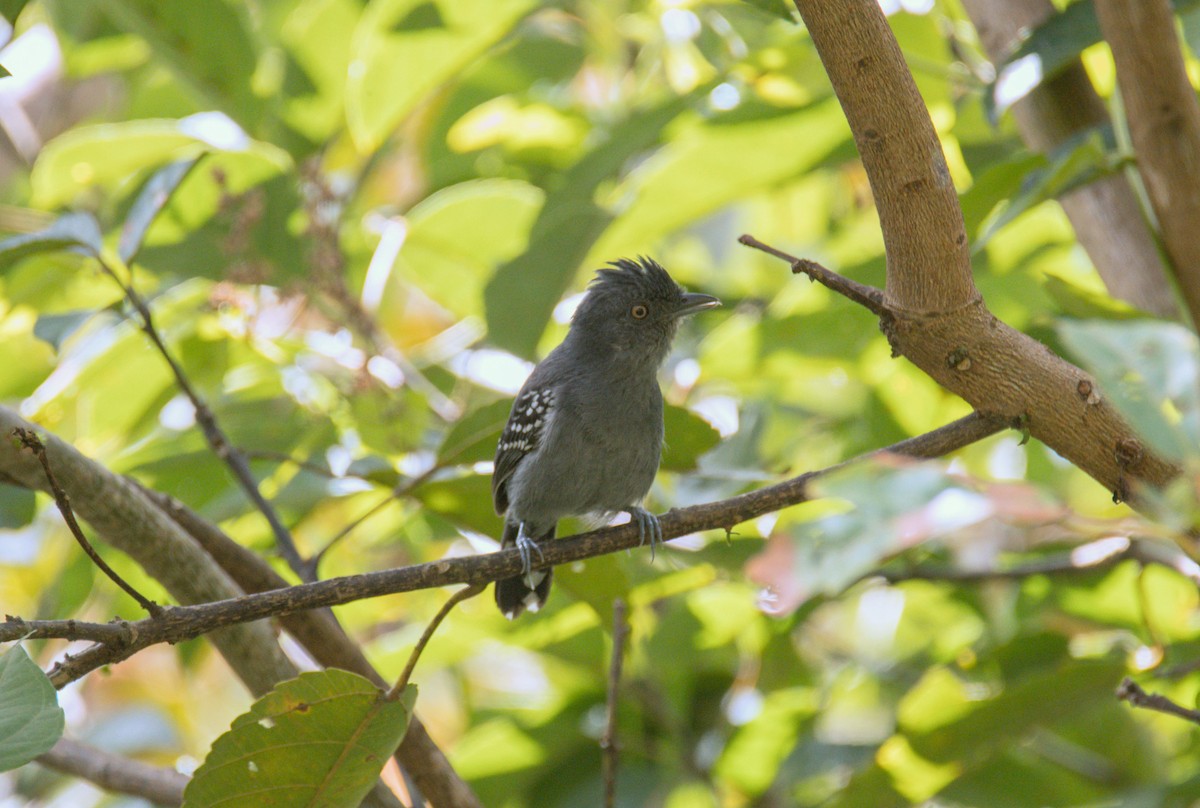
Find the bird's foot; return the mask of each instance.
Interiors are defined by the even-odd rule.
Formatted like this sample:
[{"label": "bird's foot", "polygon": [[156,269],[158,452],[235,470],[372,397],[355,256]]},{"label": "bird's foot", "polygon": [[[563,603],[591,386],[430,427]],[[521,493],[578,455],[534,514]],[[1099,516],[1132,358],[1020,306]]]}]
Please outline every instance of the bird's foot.
[{"label": "bird's foot", "polygon": [[654,514],[640,507],[635,507],[628,510],[632,521],[637,523],[639,531],[639,546],[644,545],[648,535],[650,540],[651,560],[654,560],[657,546],[663,542],[662,530],[658,517]]},{"label": "bird's foot", "polygon": [[524,522],[519,525],[518,535],[516,541],[516,546],[519,551],[522,562],[522,574],[526,579],[530,579],[532,568],[532,557],[535,552],[540,560],[544,558],[543,554],[535,540],[527,535]]}]

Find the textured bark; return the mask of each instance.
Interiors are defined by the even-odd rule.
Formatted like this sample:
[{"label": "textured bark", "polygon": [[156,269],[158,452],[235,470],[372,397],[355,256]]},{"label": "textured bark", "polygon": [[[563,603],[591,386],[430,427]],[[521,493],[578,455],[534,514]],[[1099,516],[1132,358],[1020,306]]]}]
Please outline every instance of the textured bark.
[{"label": "textured bark", "polygon": [[[100,466],[54,436],[39,430],[56,476],[69,495],[74,512],[92,526],[107,543],[131,556],[183,605],[227,600],[245,594],[239,583],[216,564],[205,549],[142,488]],[[237,675],[256,696],[269,691],[278,682],[295,676],[299,672],[282,652],[271,623],[262,621],[224,628],[212,634],[212,640]],[[403,744],[405,766],[422,774],[422,788],[433,794],[444,792],[452,796],[434,806],[470,806],[479,804],[464,782],[459,779],[420,723],[414,720]],[[16,440],[0,440],[0,476],[24,487],[42,491],[47,489],[45,474],[30,452],[19,450]],[[309,631],[317,659],[329,655],[322,650],[339,650],[345,657],[348,640],[338,645],[330,636],[341,631],[331,624],[316,640]],[[0,407],[0,435],[8,436],[16,427],[35,428],[6,407]],[[287,585],[266,563],[258,559],[270,585]],[[395,804],[394,797],[377,790],[368,801],[374,805]],[[251,552],[230,542],[224,549],[230,555],[240,550],[243,558]],[[370,671],[376,681],[382,681],[355,647],[362,668]],[[329,615],[312,615],[309,622],[334,624]],[[58,758],[49,758],[46,763],[53,766]]]},{"label": "textured bark", "polygon": [[972,280],[961,212],[930,119],[881,9],[875,0],[795,0],[855,135],[876,200],[887,253],[886,309],[880,323],[894,350],[981,411],[1020,420],[1032,434],[1124,499],[1135,493],[1139,481],[1160,487],[1178,473],[1175,467],[1149,453],[1084,372],[1052,354],[1044,345],[998,321],[982,302]]},{"label": "textured bark", "polygon": [[[1179,319],[1181,312],[1153,236],[1127,176],[1115,173],[1068,193],[1059,200],[1076,233],[1111,295],[1140,309],[1167,318]],[[1108,122],[1108,113],[1103,101],[1096,92],[1081,62],[1077,59],[1060,74],[1042,83],[1011,108],[1021,137],[1029,148],[1046,155],[1075,133]],[[1049,0],[962,0],[963,6],[975,26],[989,58],[998,66],[1021,40],[1024,33],[1056,12]]]},{"label": "textured bark", "polygon": [[52,749],[38,758],[38,762],[53,769],[85,779],[107,790],[138,796],[159,805],[176,806],[181,804],[188,777],[173,770],[150,765],[64,738],[58,741]]},{"label": "textured bark", "polygon": [[885,242],[888,271],[885,291],[887,307],[915,314],[943,311],[967,304],[979,297],[971,276],[968,241],[961,211],[946,161],[927,111],[882,12],[874,2],[796,0],[847,118],[873,190]]},{"label": "textured bark", "polygon": [[1200,324],[1200,241],[1195,234],[1200,217],[1200,105],[1189,81],[1177,35],[1174,16],[1168,0],[1096,0],[1096,10],[1102,30],[1111,47],[1138,167],[1159,223],[1162,239],[1183,297],[1194,323]]},{"label": "textured bark", "polygon": [[[0,474],[21,486],[42,491],[49,490],[45,474],[35,457],[10,437],[16,427],[39,431],[53,470],[72,501],[73,510],[104,538],[105,542],[131,556],[180,603],[193,604],[236,597],[243,592],[183,530],[129,482],[87,458],[56,437],[37,429],[6,406],[0,406]],[[283,653],[268,622],[230,628],[212,635],[212,640],[229,665],[256,696],[269,691],[277,681],[296,676],[297,670]]]}]

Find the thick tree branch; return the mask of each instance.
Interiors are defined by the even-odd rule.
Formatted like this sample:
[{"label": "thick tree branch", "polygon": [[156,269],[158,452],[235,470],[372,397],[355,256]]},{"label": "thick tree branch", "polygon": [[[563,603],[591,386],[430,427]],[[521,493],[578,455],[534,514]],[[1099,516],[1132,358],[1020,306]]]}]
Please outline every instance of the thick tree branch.
[{"label": "thick tree branch", "polygon": [[[40,433],[47,456],[63,489],[70,495],[74,512],[94,529],[107,543],[132,557],[180,603],[201,603],[237,597],[243,592],[183,530],[130,483],[82,455],[52,434]],[[215,633],[211,639],[232,668],[256,696],[268,691],[276,682],[296,675],[296,669],[284,656],[268,623],[243,625]],[[9,439],[0,440],[0,473],[21,487],[49,492],[44,470],[34,458]],[[0,405],[0,435],[7,435],[17,428],[33,430],[34,426],[6,407]]]},{"label": "thick tree branch", "polygon": [[[1142,310],[1167,318],[1179,319],[1181,313],[1153,236],[1127,176],[1119,172],[1096,180],[1063,196],[1059,201],[1110,294]],[[1096,92],[1081,61],[1077,59],[1058,74],[1046,80],[1013,105],[1012,113],[1023,141],[1032,150],[1047,154],[1078,132],[1108,123],[1109,117],[1104,102]],[[992,62],[999,67],[1029,31],[1056,13],[1050,0],[963,0],[963,6],[976,28],[982,44]]]},{"label": "thick tree branch", "polygon": [[[513,548],[489,554],[436,561],[406,567],[324,580],[200,605],[167,608],[160,616],[129,623],[129,640],[97,645],[61,663],[49,676],[60,687],[102,665],[126,658],[153,644],[186,640],[227,626],[385,595],[455,584],[483,584],[518,574],[523,568],[519,549]],[[670,511],[660,518],[663,536],[667,540],[704,530],[723,529],[808,500],[808,483],[854,460],[724,500]],[[639,546],[638,526],[628,522],[543,544],[542,555],[533,565],[535,569],[556,566]],[[973,414],[929,433],[879,450],[919,457],[931,457],[960,448],[997,432],[1006,425],[1003,421]],[[47,638],[49,629],[32,620],[0,624],[0,642],[22,637]],[[53,629],[61,629],[61,621],[54,621]]]},{"label": "thick tree branch", "polygon": [[1022,422],[1029,432],[1124,499],[1136,495],[1138,482],[1160,487],[1179,473],[1177,467],[1150,453],[1097,390],[1093,379],[1034,340],[1001,322],[987,310],[972,282],[961,211],[932,125],[877,0],[795,0],[841,102],[858,145],[877,202],[887,255],[886,311],[880,324],[895,353],[906,357],[927,374],[979,410]]},{"label": "thick tree branch", "polygon": [[154,766],[113,754],[73,740],[62,738],[47,752],[37,758],[38,763],[61,772],[85,779],[109,791],[141,797],[154,803],[166,806],[176,806],[182,803],[184,790],[188,781],[186,776],[171,769]]},{"label": "thick tree branch", "polygon": [[1112,50],[1138,168],[1159,222],[1162,239],[1193,322],[1200,325],[1200,241],[1195,238],[1196,223],[1200,221],[1200,105],[1188,78],[1176,30],[1175,18],[1168,0],[1097,0],[1095,6],[1101,29]]},{"label": "thick tree branch", "polygon": [[912,315],[942,312],[968,306],[980,298],[971,276],[968,239],[956,194],[935,130],[877,0],[795,0],[846,116],[875,195],[887,256],[886,300],[889,308]]}]

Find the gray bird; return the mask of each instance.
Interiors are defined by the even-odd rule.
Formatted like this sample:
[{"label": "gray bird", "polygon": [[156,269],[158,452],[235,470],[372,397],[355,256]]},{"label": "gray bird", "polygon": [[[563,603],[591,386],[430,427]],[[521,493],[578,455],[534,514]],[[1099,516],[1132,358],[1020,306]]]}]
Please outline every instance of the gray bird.
[{"label": "gray bird", "polygon": [[534,370],[518,394],[497,448],[491,485],[496,513],[506,516],[501,548],[519,547],[524,565],[524,574],[496,582],[495,593],[499,609],[511,620],[527,608],[535,612],[546,602],[552,579],[551,569],[531,571],[533,554],[542,555],[537,543],[554,538],[558,519],[570,516],[627,512],[639,527],[642,543],[649,537],[652,550],[663,539],[657,517],[639,506],[658,472],[664,435],[663,401],[657,377],[682,317],[720,305],[717,297],[685,292],[656,261],[642,257],[637,260],[621,259],[600,270],[575,312],[566,338]]}]

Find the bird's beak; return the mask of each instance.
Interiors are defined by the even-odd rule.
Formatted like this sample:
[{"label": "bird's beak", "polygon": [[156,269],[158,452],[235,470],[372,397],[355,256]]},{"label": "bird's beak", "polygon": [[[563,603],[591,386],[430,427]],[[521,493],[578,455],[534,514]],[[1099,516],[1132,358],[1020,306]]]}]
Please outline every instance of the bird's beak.
[{"label": "bird's beak", "polygon": [[717,298],[709,295],[697,293],[685,293],[679,307],[675,313],[675,317],[682,317],[694,314],[701,311],[717,307],[721,305],[721,301]]}]

